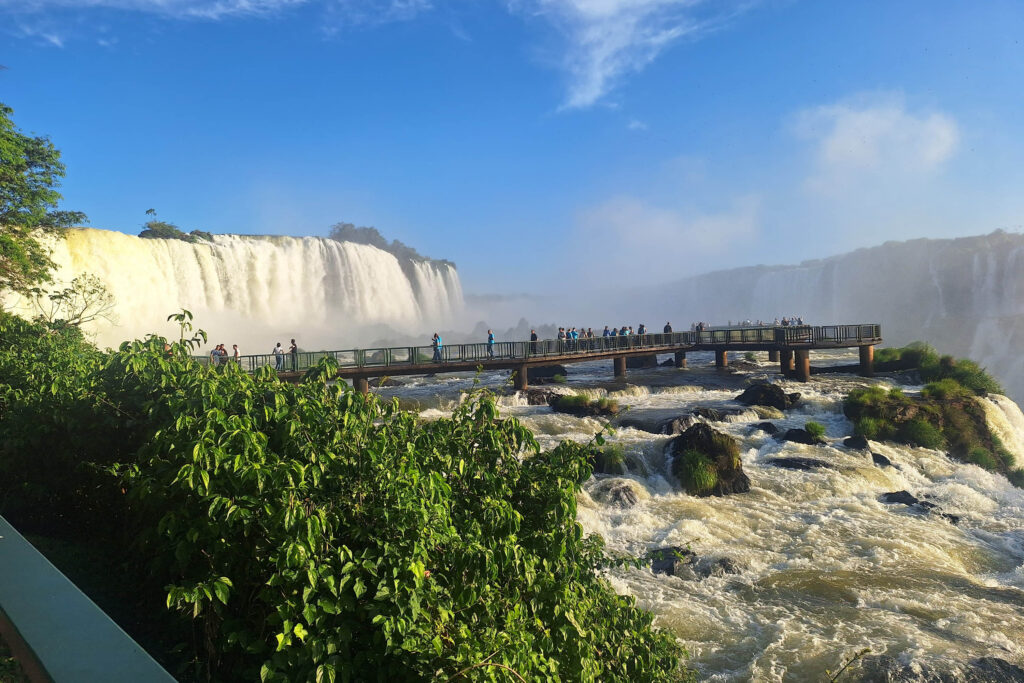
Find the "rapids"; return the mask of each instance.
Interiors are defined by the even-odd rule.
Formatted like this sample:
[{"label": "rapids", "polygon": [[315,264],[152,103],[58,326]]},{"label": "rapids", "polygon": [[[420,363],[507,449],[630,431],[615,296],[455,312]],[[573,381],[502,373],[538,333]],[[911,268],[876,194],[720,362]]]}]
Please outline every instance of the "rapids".
[{"label": "rapids", "polygon": [[[866,661],[844,674],[843,680],[878,680],[880,662],[908,677],[894,680],[927,680],[926,671],[953,672],[986,655],[1024,666],[1024,493],[1001,476],[952,460],[940,451],[871,442],[871,450],[888,458],[894,467],[877,467],[869,454],[842,446],[853,427],[841,412],[841,400],[850,388],[874,381],[846,375],[818,375],[808,384],[782,382],[786,389],[804,395],[800,405],[773,422],[784,430],[814,420],[826,426],[827,446],[809,446],[780,441],[750,428],[760,420],[752,410],[713,426],[740,439],[743,465],[753,484],[750,493],[718,498],[696,498],[680,492],[672,480],[663,448],[669,438],[634,427],[620,428],[609,440],[622,446],[634,466],[626,477],[595,476],[586,482],[579,497],[578,519],[587,532],[601,534],[611,552],[641,555],[651,548],[686,544],[701,557],[732,559],[740,572],[694,580],[653,574],[647,569],[613,570],[607,575],[617,591],[634,596],[685,643],[702,678],[714,681],[826,681],[825,669],[838,670],[844,657],[865,646],[873,650]],[[730,373],[711,369],[709,354],[690,354],[691,369],[630,370],[625,382],[612,382],[609,361],[571,365],[569,385],[554,385],[558,391],[586,390],[587,395],[615,397],[626,410],[618,419],[679,416],[698,406],[740,408],[733,400],[747,378],[779,379],[768,363]],[[548,449],[564,438],[586,443],[603,427],[600,420],[557,414],[545,406],[533,406],[507,387],[507,377],[495,371],[476,378],[464,374],[402,380],[408,384],[380,393],[396,396],[427,418],[448,414],[477,382],[499,391],[501,413],[519,417]],[[988,400],[990,421],[1005,443],[1024,463],[1024,417],[1015,403],[1001,396]],[[959,519],[958,524],[920,509],[878,502],[881,493],[905,490]],[[792,455],[826,460],[831,466],[809,472],[768,466],[769,458]],[[639,502],[625,509],[609,504],[608,490],[618,482],[631,486]],[[815,362],[848,363],[852,357],[841,352],[815,355]]]}]

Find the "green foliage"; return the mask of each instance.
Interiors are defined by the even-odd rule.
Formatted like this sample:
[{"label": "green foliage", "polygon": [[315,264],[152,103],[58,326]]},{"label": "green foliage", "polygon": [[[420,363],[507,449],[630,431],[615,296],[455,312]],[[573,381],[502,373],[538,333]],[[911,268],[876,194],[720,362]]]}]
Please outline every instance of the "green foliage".
[{"label": "green foliage", "polygon": [[455,264],[447,260],[433,260],[420,254],[416,249],[403,243],[397,239],[390,242],[374,227],[358,227],[351,223],[339,222],[329,228],[328,238],[335,240],[369,245],[393,254],[401,261],[432,261],[454,267]]},{"label": "green foliage", "polygon": [[953,378],[945,378],[928,384],[923,388],[921,394],[923,398],[938,400],[960,400],[968,398],[974,394],[974,392],[966,388]]},{"label": "green foliage", "polygon": [[49,250],[39,238],[39,231],[58,232],[67,227],[88,221],[84,213],[56,210],[63,196],[57,191],[66,171],[59,152],[48,138],[25,135],[14,124],[11,118],[14,110],[0,102],[0,288],[26,294],[35,284],[49,282],[53,264],[49,257]]},{"label": "green foliage", "polygon": [[196,661],[195,678],[259,680],[495,679],[500,665],[528,680],[679,680],[691,677],[678,663],[683,651],[671,635],[653,628],[651,615],[636,608],[633,598],[616,595],[598,571],[608,563],[599,538],[585,536],[576,520],[579,483],[590,475],[589,448],[569,442],[543,453],[531,433],[513,418],[500,418],[493,398],[479,393],[458,407],[450,418],[424,422],[390,402],[326,382],[335,364],[327,358],[298,384],[281,383],[268,368],[250,376],[231,364],[210,368],[191,358],[191,313],[172,315],[182,326],[181,341],[171,344],[158,337],[123,344],[117,352],[99,353],[74,335],[0,315],[0,497],[5,515],[108,541],[132,542],[133,564],[118,572],[118,582],[134,592],[166,586],[166,605],[198,635],[185,644]]},{"label": "green foliage", "polygon": [[625,451],[622,446],[618,444],[609,444],[599,448],[595,449],[590,459],[594,473],[606,474],[621,475],[628,473]]},{"label": "green foliage", "polygon": [[209,232],[200,230],[193,230],[188,234],[192,237],[197,241],[213,241],[213,234]]},{"label": "green foliage", "polygon": [[714,464],[706,455],[695,449],[686,449],[679,457],[680,461],[676,471],[682,484],[691,495],[708,495],[713,491],[718,481],[717,469]]},{"label": "green foliage", "polygon": [[51,326],[69,325],[77,327],[99,318],[113,320],[114,299],[104,284],[97,276],[85,273],[74,278],[69,285],[63,288],[46,290],[37,287],[32,289],[30,299],[37,312],[37,319]]},{"label": "green foliage", "polygon": [[555,374],[552,379],[555,383],[563,384],[567,383],[567,376],[560,374]]},{"label": "green foliage", "polygon": [[580,394],[570,394],[566,395],[557,395],[551,399],[551,406],[556,410],[570,412],[585,410],[589,409],[598,412],[614,413],[618,411],[619,406],[617,401],[604,397],[596,399],[591,399],[584,395]]},{"label": "green foliage", "polygon": [[756,354],[752,351],[747,351],[744,355],[745,360],[749,362],[755,362],[756,360]]},{"label": "green foliage", "polygon": [[949,355],[941,356],[928,344],[921,342],[914,342],[906,347],[880,349],[875,355],[875,363],[880,369],[899,370],[918,370],[924,382],[936,382],[946,379],[951,379],[977,395],[985,395],[989,393],[1004,393],[997,381],[975,362],[967,359],[956,359]]},{"label": "green foliage", "polygon": [[825,428],[822,424],[812,421],[807,421],[804,428],[815,440],[820,441],[823,439],[825,432]]},{"label": "green foliage", "polygon": [[195,237],[184,232],[175,225],[167,222],[155,220],[151,220],[143,224],[144,229],[140,232],[138,236],[145,239],[174,239],[189,242],[195,242]]},{"label": "green foliage", "polygon": [[903,423],[899,426],[897,434],[901,442],[926,448],[937,449],[942,448],[945,444],[945,440],[940,429],[924,419],[918,418]]}]

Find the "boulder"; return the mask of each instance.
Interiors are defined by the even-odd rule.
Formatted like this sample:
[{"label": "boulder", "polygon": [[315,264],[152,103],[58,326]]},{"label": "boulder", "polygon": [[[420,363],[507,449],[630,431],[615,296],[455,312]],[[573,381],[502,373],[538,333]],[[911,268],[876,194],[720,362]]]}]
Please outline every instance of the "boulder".
[{"label": "boulder", "polygon": [[624,484],[619,484],[610,489],[608,493],[610,504],[616,507],[623,508],[629,508],[635,506],[639,501],[639,497],[633,488]]},{"label": "boulder", "polygon": [[613,416],[618,413],[618,406],[616,402],[592,401],[577,404],[567,400],[563,395],[553,394],[549,396],[548,404],[554,411],[572,415],[576,417],[602,417]]},{"label": "boulder", "polygon": [[832,467],[831,463],[820,459],[799,457],[784,457],[780,458],[770,458],[765,460],[765,464],[776,467],[806,471]]},{"label": "boulder", "polygon": [[647,355],[635,356],[630,356],[626,358],[626,367],[629,369],[640,369],[657,367],[658,365],[656,355],[652,354]]},{"label": "boulder", "polygon": [[783,419],[785,416],[783,412],[776,408],[769,406],[754,405],[750,407],[757,415],[759,419],[766,420]]},{"label": "boulder", "polygon": [[718,496],[750,491],[749,477],[743,472],[738,443],[729,435],[716,431],[703,422],[692,425],[666,444],[666,449],[671,458],[671,471],[691,494],[703,496],[713,495]]},{"label": "boulder", "polygon": [[791,398],[794,394],[787,395],[779,385],[764,383],[758,383],[750,386],[734,399],[745,405],[757,405],[773,407],[781,411],[792,407],[799,398],[799,394],[795,394],[796,400]]},{"label": "boulder", "polygon": [[888,458],[883,455],[876,453],[872,452],[871,455],[873,462],[876,466],[883,467],[891,467],[893,466],[891,462]]},{"label": "boulder", "polygon": [[697,559],[695,553],[688,549],[676,546],[655,549],[648,552],[645,558],[651,562],[652,572],[656,574],[665,574],[671,576],[680,576],[685,573],[685,569]]},{"label": "boulder", "polygon": [[[890,655],[870,655],[861,659],[859,663],[859,671],[853,680],[862,682],[911,683],[1024,683],[1024,669],[1005,660],[993,657],[983,657],[967,663],[954,663],[948,662],[934,663],[914,660],[908,663]],[[857,671],[856,667],[851,667],[851,671]]]},{"label": "boulder", "polygon": [[856,435],[844,439],[843,444],[845,447],[856,450],[865,450],[869,449],[869,444],[867,439],[863,436]]},{"label": "boulder", "polygon": [[689,428],[700,421],[693,414],[689,414],[663,422],[659,430],[663,434],[674,435],[683,433]]},{"label": "boulder", "polygon": [[569,374],[565,366],[561,365],[547,365],[543,366],[531,366],[527,368],[527,379],[528,383],[536,383],[540,384],[553,382],[556,375],[560,375],[566,378]]},{"label": "boulder", "polygon": [[670,358],[660,363],[660,366],[665,367],[671,367],[675,365],[675,362],[673,358]]},{"label": "boulder", "polygon": [[721,409],[706,407],[698,407],[690,412],[695,416],[700,417],[710,422],[724,422],[730,417],[742,414],[743,410],[733,409]]},{"label": "boulder", "polygon": [[380,377],[376,378],[370,378],[368,381],[368,386],[372,388],[387,387],[399,387],[404,386],[404,383],[389,377]]},{"label": "boulder", "polygon": [[770,435],[776,434],[779,430],[777,426],[770,422],[762,422],[755,425],[752,429],[752,431],[762,431]]},{"label": "boulder", "polygon": [[786,431],[784,435],[782,435],[781,440],[789,441],[809,445],[820,445],[825,442],[818,439],[804,429],[794,428]]},{"label": "boulder", "polygon": [[552,394],[549,390],[528,388],[525,393],[528,405],[534,406],[541,405],[548,405]]},{"label": "boulder", "polygon": [[739,574],[742,570],[740,564],[728,557],[713,559],[703,558],[695,565],[694,569],[701,578],[713,577],[719,577],[728,574]]},{"label": "boulder", "polygon": [[628,470],[624,454],[618,449],[606,448],[602,450],[595,450],[591,455],[589,459],[594,474],[600,474],[620,476],[628,473]]},{"label": "boulder", "polygon": [[885,504],[898,504],[913,505],[918,503],[919,501],[915,496],[904,490],[900,491],[881,494],[878,499],[881,502]]}]

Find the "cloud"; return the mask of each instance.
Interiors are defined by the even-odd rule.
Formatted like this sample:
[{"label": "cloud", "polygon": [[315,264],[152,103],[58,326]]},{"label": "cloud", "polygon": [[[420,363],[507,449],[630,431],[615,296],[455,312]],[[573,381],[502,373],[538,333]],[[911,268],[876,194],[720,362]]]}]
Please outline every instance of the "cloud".
[{"label": "cloud", "polygon": [[648,125],[644,122],[640,120],[636,119],[631,119],[627,124],[627,129],[637,131],[643,131],[648,129]]},{"label": "cloud", "polygon": [[569,74],[568,94],[562,108],[589,108],[602,99],[628,75],[642,70],[670,45],[684,38],[697,40],[754,4],[756,0],[719,0],[713,3],[708,0],[510,0],[509,6],[512,11],[542,18],[554,26],[568,42],[559,66]]},{"label": "cloud", "polygon": [[848,188],[852,184],[873,180],[888,183],[897,178],[921,177],[940,170],[956,152],[960,136],[958,125],[951,116],[937,111],[909,112],[902,95],[888,93],[860,96],[838,103],[803,110],[794,117],[794,130],[798,137],[811,142],[814,167],[806,185],[812,189],[827,192]]},{"label": "cloud", "polygon": [[238,16],[271,14],[307,4],[321,4],[331,16],[344,19],[347,24],[372,24],[411,19],[431,6],[430,0],[12,0],[7,2],[0,2],[0,9],[8,13],[23,14],[35,14],[56,9],[71,10],[112,9],[162,15],[170,18],[216,20]]}]

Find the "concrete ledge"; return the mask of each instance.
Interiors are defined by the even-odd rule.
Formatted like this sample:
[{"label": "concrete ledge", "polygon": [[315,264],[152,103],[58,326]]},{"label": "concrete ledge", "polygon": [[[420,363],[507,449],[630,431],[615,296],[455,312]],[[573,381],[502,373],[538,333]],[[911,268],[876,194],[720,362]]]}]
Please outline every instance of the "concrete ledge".
[{"label": "concrete ledge", "polygon": [[59,683],[106,683],[111,681],[154,682],[174,682],[173,678],[97,606],[47,560],[4,519],[0,516],[0,631],[31,680]]}]

